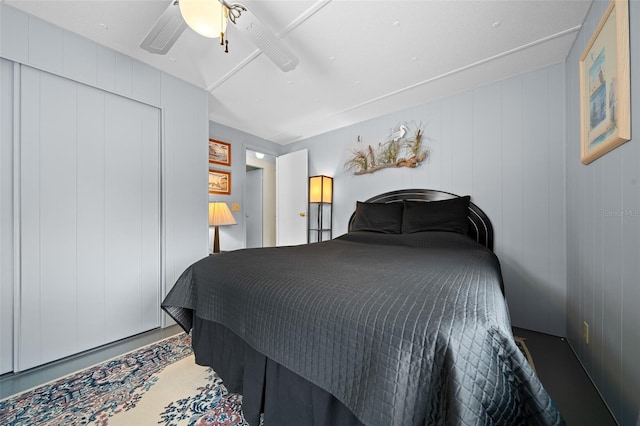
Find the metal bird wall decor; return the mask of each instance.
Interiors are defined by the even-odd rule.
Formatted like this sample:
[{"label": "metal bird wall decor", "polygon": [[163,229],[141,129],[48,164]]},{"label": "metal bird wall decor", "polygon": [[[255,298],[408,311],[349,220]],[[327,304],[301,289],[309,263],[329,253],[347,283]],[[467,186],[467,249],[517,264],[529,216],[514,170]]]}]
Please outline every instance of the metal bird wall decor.
[{"label": "metal bird wall decor", "polygon": [[407,123],[400,123],[392,129],[385,142],[379,143],[376,149],[369,145],[365,146],[360,136],[357,139],[357,146],[351,150],[351,156],[345,164],[346,169],[357,175],[372,173],[385,168],[395,168],[404,167],[415,168],[428,157],[429,150],[423,146],[422,142],[423,136],[422,124],[414,126],[416,128],[412,131]]}]

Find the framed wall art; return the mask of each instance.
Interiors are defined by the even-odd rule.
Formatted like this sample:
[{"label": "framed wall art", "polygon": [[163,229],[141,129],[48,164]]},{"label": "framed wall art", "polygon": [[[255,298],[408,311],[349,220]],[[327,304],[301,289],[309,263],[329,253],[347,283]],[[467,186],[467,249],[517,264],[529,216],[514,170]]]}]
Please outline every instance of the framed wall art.
[{"label": "framed wall art", "polygon": [[209,163],[223,165],[227,166],[231,166],[231,144],[213,139],[209,139]]},{"label": "framed wall art", "polygon": [[217,170],[209,169],[209,194],[216,194],[231,195],[231,173],[226,171]]},{"label": "framed wall art", "polygon": [[631,139],[630,124],[630,65],[628,0],[612,0],[585,49],[579,62],[580,82],[581,146],[581,162],[588,164],[627,141]]}]

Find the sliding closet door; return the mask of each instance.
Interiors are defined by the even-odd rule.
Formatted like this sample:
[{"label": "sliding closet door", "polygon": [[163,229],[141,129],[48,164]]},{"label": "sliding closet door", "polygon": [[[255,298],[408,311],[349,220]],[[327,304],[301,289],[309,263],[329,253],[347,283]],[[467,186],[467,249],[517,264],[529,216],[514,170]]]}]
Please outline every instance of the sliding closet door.
[{"label": "sliding closet door", "polygon": [[14,256],[13,211],[13,108],[13,63],[0,58],[0,375],[12,371],[13,367],[13,316]]},{"label": "sliding closet door", "polygon": [[160,326],[160,113],[157,108],[71,81],[60,77],[23,66],[21,76],[20,121],[20,187],[21,265],[17,370],[22,370]]}]

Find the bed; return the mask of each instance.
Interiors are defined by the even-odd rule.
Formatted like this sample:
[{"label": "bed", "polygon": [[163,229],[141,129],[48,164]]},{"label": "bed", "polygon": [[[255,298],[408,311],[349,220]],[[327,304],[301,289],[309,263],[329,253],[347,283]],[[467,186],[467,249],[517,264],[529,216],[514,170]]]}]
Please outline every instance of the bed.
[{"label": "bed", "polygon": [[240,250],[207,257],[191,265],[180,277],[161,306],[186,331],[191,333],[196,363],[213,367],[229,390],[243,395],[243,413],[250,426],[263,422],[265,426],[323,426],[492,425],[564,425],[561,415],[513,340],[498,259],[493,252],[493,229],[487,215],[466,196],[462,197],[441,191],[416,189],[388,192],[356,204],[347,233],[331,241],[298,246]]}]

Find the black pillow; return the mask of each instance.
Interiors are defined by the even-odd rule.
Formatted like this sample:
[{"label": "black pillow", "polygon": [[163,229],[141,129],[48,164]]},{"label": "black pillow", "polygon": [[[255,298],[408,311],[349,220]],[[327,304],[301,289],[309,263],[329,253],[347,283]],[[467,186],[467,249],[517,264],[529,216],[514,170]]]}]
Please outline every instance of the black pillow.
[{"label": "black pillow", "polygon": [[390,233],[397,234],[401,233],[402,225],[403,207],[403,203],[371,203],[357,202],[357,205],[350,231],[370,231],[384,233]]},{"label": "black pillow", "polygon": [[469,225],[468,220],[470,196],[464,196],[445,200],[425,202],[405,201],[404,206],[402,224],[402,233],[413,233],[427,231],[446,231],[467,234]]}]

